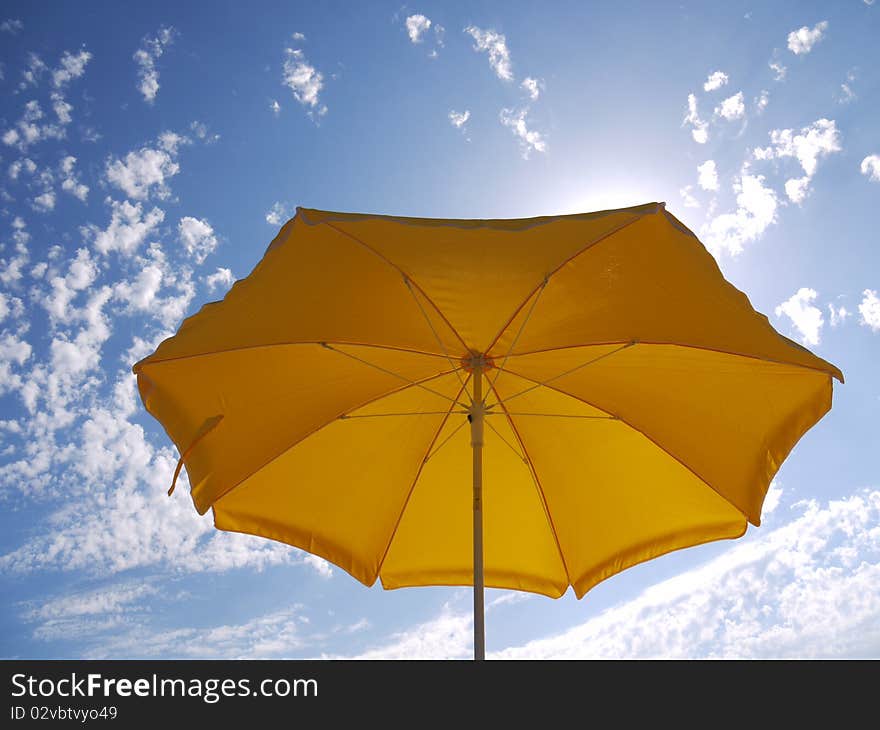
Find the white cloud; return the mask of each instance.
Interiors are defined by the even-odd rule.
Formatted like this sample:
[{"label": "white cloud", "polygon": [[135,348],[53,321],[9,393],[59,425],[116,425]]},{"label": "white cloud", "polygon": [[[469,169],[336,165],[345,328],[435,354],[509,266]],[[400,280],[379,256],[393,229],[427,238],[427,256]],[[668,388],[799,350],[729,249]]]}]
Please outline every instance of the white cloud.
[{"label": "white cloud", "polygon": [[187,216],[181,219],[178,226],[179,238],[189,256],[193,258],[199,264],[203,263],[206,257],[216,249],[218,242],[213,229],[207,221]]},{"label": "white cloud", "polygon": [[768,65],[774,73],[774,81],[782,81],[786,78],[787,72],[787,67],[778,61],[770,61]]},{"label": "white cloud", "polygon": [[138,89],[148,104],[152,104],[157,96],[159,88],[159,74],[155,63],[162,55],[177,35],[177,31],[172,27],[161,27],[155,37],[144,37],[141,46],[135,53],[133,57],[138,66],[138,76],[139,80]]},{"label": "white cloud", "polygon": [[64,191],[69,193],[85,203],[89,191],[89,187],[79,181],[74,169],[76,158],[69,155],[61,159],[60,168],[63,177],[61,186]]},{"label": "white cloud", "polygon": [[386,645],[369,650],[356,657],[365,660],[388,659],[440,659],[466,657],[472,650],[472,617],[468,614],[454,612],[449,604],[445,604],[439,616],[409,629],[392,635]]},{"label": "white cloud", "polygon": [[717,90],[728,83],[728,77],[723,71],[715,71],[709,75],[703,87],[706,92]]},{"label": "white cloud", "polygon": [[876,290],[865,289],[863,293],[863,298],[859,306],[859,312],[861,316],[860,323],[865,326],[876,332],[880,330],[880,299]]},{"label": "white cloud", "polygon": [[30,358],[32,351],[31,345],[27,342],[10,333],[6,332],[0,338],[0,396],[6,392],[20,388],[22,381],[20,375],[12,371],[15,364],[20,367]]},{"label": "white cloud", "polygon": [[64,323],[71,323],[74,317],[70,309],[71,303],[80,291],[87,289],[96,279],[98,272],[97,266],[90,256],[88,249],[83,248],[77,250],[75,258],[70,261],[67,274],[63,276],[59,274],[54,276],[50,280],[51,291],[40,299],[40,303],[46,310],[53,324]]},{"label": "white cloud", "polygon": [[809,191],[809,184],[816,171],[819,159],[841,150],[840,136],[834,120],[820,119],[799,131],[792,129],[773,130],[770,134],[771,142],[770,147],[755,149],[754,159],[763,160],[792,157],[797,159],[805,173],[803,177],[788,180],[785,185],[786,193],[793,202],[800,203]]},{"label": "white cloud", "polygon": [[523,157],[527,159],[532,151],[546,152],[546,142],[540,132],[529,129],[526,123],[527,109],[514,110],[505,108],[500,111],[500,122],[511,129],[519,140]]},{"label": "white cloud", "polygon": [[55,206],[56,198],[54,191],[49,190],[39,195],[34,198],[32,207],[39,212],[48,212],[53,210]]},{"label": "white cloud", "polygon": [[289,213],[288,207],[284,203],[277,201],[272,206],[265,216],[266,223],[275,226],[279,226],[288,219]]},{"label": "white cloud", "polygon": [[161,199],[167,199],[171,193],[165,182],[178,173],[181,168],[175,158],[176,148],[182,138],[172,133],[166,133],[160,140],[160,149],[146,147],[127,153],[124,159],[107,159],[105,173],[108,181],[136,200],[145,200],[152,194]]},{"label": "white cloud", "polygon": [[80,78],[85,72],[85,67],[92,58],[92,54],[84,49],[75,54],[65,51],[60,60],[60,65],[52,73],[52,83],[55,88],[62,88],[71,81]]},{"label": "white cloud", "polygon": [[821,21],[812,28],[805,26],[789,33],[787,40],[789,50],[798,55],[810,53],[814,45],[823,39],[824,34],[828,27],[828,21]]},{"label": "white cloud", "polygon": [[205,282],[210,292],[212,292],[216,289],[228,289],[234,281],[234,277],[230,269],[226,268],[218,267],[214,273],[209,275],[205,278]]},{"label": "white cloud", "polygon": [[758,114],[760,114],[767,108],[769,101],[769,92],[766,90],[762,90],[759,96],[754,99],[754,105]]},{"label": "white cloud", "polygon": [[698,175],[698,183],[703,190],[710,191],[717,191],[719,187],[718,176],[715,161],[710,159],[697,167]]},{"label": "white cloud", "polygon": [[431,20],[421,14],[414,14],[406,18],[405,24],[410,41],[415,44],[422,42],[422,36],[431,26]]},{"label": "white cloud", "polygon": [[745,114],[745,109],[743,93],[741,91],[736,94],[724,100],[714,111],[715,115],[720,116],[728,120],[732,120],[742,118]]},{"label": "white cloud", "polygon": [[701,207],[699,201],[696,200],[691,193],[693,186],[689,185],[680,189],[680,194],[682,198],[684,206],[690,208],[697,208]]},{"label": "white cloud", "polygon": [[785,316],[789,318],[805,344],[814,346],[819,344],[821,332],[824,323],[824,319],[821,310],[812,304],[817,299],[817,292],[811,288],[802,287],[787,300],[776,307],[775,312],[777,317]]},{"label": "white cloud", "polygon": [[470,118],[470,111],[466,110],[460,113],[453,110],[451,110],[448,115],[451,124],[455,127],[459,129],[463,128]]},{"label": "white cloud", "polygon": [[561,633],[497,653],[496,658],[708,658],[814,658],[876,657],[880,651],[880,546],[876,524],[880,518],[880,491],[867,491],[822,505],[806,501],[802,515],[772,531],[765,526],[703,566],[650,587],[634,600],[611,607],[598,616]]},{"label": "white cloud", "polygon": [[491,29],[484,30],[472,25],[465,28],[464,32],[470,35],[474,41],[474,50],[487,53],[490,65],[500,79],[507,81],[513,80],[509,50],[507,48],[505,36]]},{"label": "white cloud", "polygon": [[12,35],[16,35],[23,30],[24,26],[23,22],[19,19],[5,19],[0,25],[0,32],[4,32]]},{"label": "white cloud", "polygon": [[145,214],[141,204],[127,201],[118,202],[110,200],[112,212],[111,220],[107,228],[102,230],[93,225],[89,225],[82,229],[83,234],[93,236],[95,248],[105,255],[111,251],[117,251],[126,256],[132,255],[164,219],[164,211],[155,207]]},{"label": "white cloud", "polygon": [[700,144],[705,144],[708,140],[708,124],[699,117],[696,96],[692,93],[688,95],[688,112],[684,119],[683,124],[690,124],[692,127],[692,134],[694,141]]},{"label": "white cloud", "polygon": [[863,159],[860,165],[861,174],[865,175],[870,180],[874,182],[880,182],[880,155],[876,154],[871,154]]},{"label": "white cloud", "polygon": [[157,295],[162,285],[163,273],[160,267],[155,262],[141,268],[134,280],[130,282],[126,281],[118,282],[114,287],[114,297],[126,303],[129,311],[151,311],[156,301]]},{"label": "white cloud", "polygon": [[829,303],[828,308],[830,316],[830,324],[833,328],[843,324],[850,314],[850,312],[842,305],[836,307],[833,303]]},{"label": "white cloud", "polygon": [[7,129],[0,138],[8,146],[17,146],[23,153],[30,146],[44,140],[51,139],[59,140],[64,138],[66,134],[65,125],[70,122],[69,111],[73,108],[62,100],[63,106],[58,106],[56,101],[56,111],[59,111],[59,124],[44,122],[45,115],[38,101],[32,100],[24,104],[24,109],[21,117],[12,128]]},{"label": "white cloud", "polygon": [[531,100],[538,100],[543,84],[534,78],[527,77],[521,82],[521,87],[528,93]]},{"label": "white cloud", "polygon": [[36,53],[29,53],[27,65],[22,72],[22,80],[19,86],[19,90],[23,90],[31,86],[37,86],[43,73],[47,71],[48,67]]},{"label": "white cloud", "polygon": [[291,89],[294,97],[301,105],[311,108],[310,114],[324,115],[327,111],[326,105],[321,104],[319,96],[324,84],[322,75],[306,59],[302,50],[286,48],[286,58],[283,65],[283,84]]},{"label": "white cloud", "polygon": [[32,175],[37,170],[36,165],[30,158],[25,158],[11,162],[7,173],[13,181],[17,180],[22,170],[23,170]]},{"label": "white cloud", "polygon": [[[196,138],[210,145],[215,143],[220,140],[221,135],[217,133],[211,133],[208,126],[204,123],[199,121],[193,121],[190,125],[190,129]],[[186,142],[186,138],[181,136],[181,141]]]},{"label": "white cloud", "polygon": [[757,239],[777,218],[778,198],[773,190],[764,186],[765,177],[761,175],[753,175],[743,172],[739,180],[734,182],[734,190],[737,194],[737,208],[735,212],[719,215],[702,227],[701,231],[708,248],[717,254],[726,251],[734,256],[743,250],[743,244]]},{"label": "white cloud", "polygon": [[270,109],[276,117],[280,114],[281,108],[280,104],[276,99],[271,99],[269,106]]}]

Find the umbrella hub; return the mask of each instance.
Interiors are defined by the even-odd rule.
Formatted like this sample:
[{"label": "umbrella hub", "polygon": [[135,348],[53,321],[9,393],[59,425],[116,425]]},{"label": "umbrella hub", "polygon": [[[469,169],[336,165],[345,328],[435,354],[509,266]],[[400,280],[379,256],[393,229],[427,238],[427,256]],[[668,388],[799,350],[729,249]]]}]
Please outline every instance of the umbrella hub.
[{"label": "umbrella hub", "polygon": [[465,371],[472,374],[478,371],[483,372],[495,367],[495,363],[493,358],[487,354],[471,351],[460,359],[462,367]]}]

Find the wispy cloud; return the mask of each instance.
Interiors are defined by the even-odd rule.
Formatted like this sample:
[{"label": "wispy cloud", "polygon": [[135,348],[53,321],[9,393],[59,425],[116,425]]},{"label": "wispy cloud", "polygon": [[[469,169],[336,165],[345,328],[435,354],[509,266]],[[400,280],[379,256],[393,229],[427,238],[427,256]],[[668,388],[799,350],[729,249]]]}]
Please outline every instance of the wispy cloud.
[{"label": "wispy cloud", "polygon": [[709,75],[703,86],[704,91],[708,92],[716,90],[727,84],[729,79],[727,75],[721,71],[715,71]]},{"label": "wispy cloud", "polygon": [[285,52],[286,56],[283,66],[282,83],[290,89],[294,97],[302,106],[307,107],[309,115],[313,118],[322,116],[328,112],[327,107],[320,102],[320,93],[324,85],[324,75],[308,62],[302,50],[287,48]]},{"label": "wispy cloud", "polygon": [[743,91],[724,99],[720,105],[715,108],[715,115],[720,116],[727,120],[733,120],[741,118],[745,115],[745,109]]},{"label": "wispy cloud", "polygon": [[866,289],[863,293],[863,297],[858,307],[861,318],[860,323],[875,332],[880,331],[880,299],[876,290]]},{"label": "wispy cloud", "polygon": [[809,53],[815,45],[822,40],[829,25],[827,21],[821,21],[811,28],[807,26],[802,27],[789,33],[787,40],[788,49],[793,53],[797,55],[801,55]]},{"label": "wispy cloud", "polygon": [[178,32],[172,27],[161,27],[156,35],[152,37],[146,37],[142,40],[141,47],[134,53],[133,57],[138,67],[138,89],[148,104],[154,103],[160,87],[159,82],[159,74],[156,63],[176,38]]},{"label": "wispy cloud", "polygon": [[527,159],[532,151],[541,152],[546,152],[546,142],[541,133],[528,127],[526,119],[528,112],[528,108],[518,109],[505,108],[500,111],[500,120],[503,125],[511,129],[514,134],[519,140],[522,156]]},{"label": "wispy cloud", "polygon": [[765,185],[765,176],[743,172],[733,184],[737,206],[735,211],[718,215],[702,227],[701,233],[707,245],[716,255],[725,252],[735,255],[742,252],[744,244],[756,240],[766,229],[777,220],[778,198],[775,192]]},{"label": "wispy cloud", "polygon": [[688,107],[687,112],[682,125],[690,125],[693,139],[699,144],[705,144],[708,140],[708,123],[701,119],[699,115],[696,95],[692,93],[688,95]]},{"label": "wispy cloud", "polygon": [[816,291],[810,288],[802,287],[786,301],[778,305],[775,309],[776,317],[787,316],[805,344],[814,346],[819,344],[824,320],[821,310],[813,304],[818,296]]},{"label": "wispy cloud", "polygon": [[865,176],[871,181],[876,182],[880,182],[880,155],[876,154],[872,154],[865,157],[860,164],[860,168],[861,174]]},{"label": "wispy cloud", "polygon": [[512,82],[513,78],[510,55],[505,36],[492,29],[482,29],[472,25],[465,28],[464,32],[470,35],[474,41],[474,50],[487,53],[490,65],[499,79]]}]

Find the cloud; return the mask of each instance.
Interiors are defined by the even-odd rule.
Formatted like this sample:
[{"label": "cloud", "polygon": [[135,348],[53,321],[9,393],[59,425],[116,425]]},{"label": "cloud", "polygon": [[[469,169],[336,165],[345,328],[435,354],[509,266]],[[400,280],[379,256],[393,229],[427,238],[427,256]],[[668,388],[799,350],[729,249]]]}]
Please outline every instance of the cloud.
[{"label": "cloud", "polygon": [[141,47],[134,53],[133,57],[138,66],[138,76],[139,80],[138,89],[148,104],[153,104],[160,88],[159,81],[159,74],[156,66],[156,62],[173,42],[178,32],[172,27],[161,27],[155,37],[146,37],[142,40]]},{"label": "cloud", "polygon": [[782,64],[778,61],[770,61],[769,66],[774,73],[774,81],[781,81],[785,80],[787,73],[787,67]]},{"label": "cloud", "polygon": [[448,115],[451,124],[461,130],[468,121],[470,117],[470,111],[466,110],[460,113],[453,110],[451,110]]},{"label": "cloud", "polygon": [[70,309],[71,303],[80,291],[87,289],[96,280],[98,273],[97,266],[86,248],[77,249],[76,256],[70,261],[67,273],[63,276],[56,274],[50,278],[51,291],[39,300],[41,304],[46,310],[53,325],[60,323],[72,323],[75,318]]},{"label": "cloud", "polygon": [[0,25],[0,31],[12,35],[16,35],[22,31],[24,27],[23,22],[19,19],[5,19]]},{"label": "cloud", "polygon": [[529,129],[526,122],[527,108],[517,110],[505,108],[500,111],[500,120],[503,125],[511,129],[514,134],[519,140],[523,158],[527,159],[532,151],[546,152],[546,142],[540,132]]},{"label": "cloud", "polygon": [[60,89],[67,85],[70,81],[80,78],[84,75],[86,66],[92,57],[91,53],[85,50],[82,50],[75,54],[68,51],[64,52],[60,60],[60,66],[52,72],[52,85],[56,88]]},{"label": "cloud", "polygon": [[279,226],[289,218],[289,208],[283,203],[277,200],[265,215],[266,223],[275,226]]},{"label": "cloud", "polygon": [[39,212],[49,212],[53,210],[55,206],[56,198],[54,191],[49,190],[37,196],[33,200],[32,208]]},{"label": "cloud", "polygon": [[718,176],[715,161],[710,159],[697,167],[698,175],[698,183],[703,190],[710,191],[717,191],[719,188]]},{"label": "cloud", "polygon": [[124,192],[127,196],[136,200],[146,200],[151,194],[161,199],[166,199],[171,195],[166,181],[180,171],[179,163],[175,159],[178,145],[184,139],[173,133],[166,133],[160,139],[158,148],[146,147],[128,152],[124,159],[108,159],[105,168],[107,181]]},{"label": "cloud", "polygon": [[422,36],[431,26],[431,20],[421,14],[414,14],[406,18],[405,24],[410,41],[415,44],[422,42]]},{"label": "cloud", "polygon": [[843,306],[835,307],[834,303],[829,303],[828,308],[830,316],[830,324],[833,328],[843,324],[850,314],[850,312]]},{"label": "cloud", "polygon": [[455,612],[449,604],[445,604],[439,616],[409,629],[392,635],[385,645],[364,652],[355,658],[365,660],[388,659],[431,659],[462,658],[472,652],[472,643],[473,621],[470,615]]},{"label": "cloud", "polygon": [[692,136],[695,142],[699,144],[705,144],[708,140],[708,124],[699,117],[696,96],[692,93],[688,95],[688,112],[684,119],[683,124],[690,124],[692,127]]},{"label": "cloud", "polygon": [[775,192],[764,185],[765,177],[761,175],[753,175],[743,172],[738,180],[734,182],[733,188],[737,195],[737,208],[735,212],[718,215],[702,227],[701,232],[708,248],[716,254],[726,251],[734,256],[743,250],[743,244],[757,239],[767,227],[777,220],[778,199]]},{"label": "cloud", "polygon": [[861,174],[865,175],[871,181],[876,182],[880,182],[880,155],[876,154],[871,154],[863,159],[860,165]]},{"label": "cloud", "polygon": [[189,256],[201,265],[206,257],[216,249],[218,242],[213,229],[207,221],[188,216],[179,221],[178,230],[179,238]]},{"label": "cloud", "polygon": [[269,106],[270,109],[276,117],[279,116],[281,109],[280,103],[276,99],[271,99]]},{"label": "cloud", "polygon": [[157,207],[145,213],[141,203],[132,203],[128,201],[119,202],[107,199],[112,209],[111,218],[107,228],[102,230],[91,224],[84,227],[82,233],[92,238],[95,249],[104,254],[115,250],[125,256],[130,256],[142,245],[147,236],[151,234],[164,219],[164,212]]},{"label": "cloud", "polygon": [[9,166],[8,171],[9,178],[14,181],[18,179],[21,172],[23,170],[29,174],[33,175],[37,168],[35,163],[30,158],[23,158],[12,162]]},{"label": "cloud", "polygon": [[821,21],[812,28],[805,26],[789,33],[787,40],[788,44],[788,49],[793,53],[797,55],[807,54],[812,50],[813,46],[822,40],[828,27],[828,21]]},{"label": "cloud", "polygon": [[15,146],[23,152],[30,146],[44,140],[53,139],[60,140],[66,136],[65,126],[71,121],[69,113],[73,108],[59,97],[55,97],[56,103],[54,108],[60,121],[56,124],[45,121],[45,115],[38,101],[33,99],[26,103],[21,117],[14,126],[4,131],[0,138],[6,146]]},{"label": "cloud", "polygon": [[600,615],[555,636],[538,639],[493,655],[502,659],[575,658],[812,658],[875,657],[880,651],[880,553],[876,526],[880,516],[880,492],[868,490],[821,506],[814,501],[802,502],[803,513],[783,526],[770,530],[765,526],[703,566],[650,587],[634,600],[608,608]]},{"label": "cloud", "polygon": [[230,269],[226,268],[218,267],[214,273],[209,275],[204,279],[209,291],[213,292],[217,289],[228,289],[234,281],[234,277]]},{"label": "cloud", "polygon": [[769,103],[769,92],[766,90],[762,90],[759,96],[754,99],[754,105],[757,113],[760,114],[766,109]]},{"label": "cloud", "polygon": [[60,168],[63,179],[61,184],[62,190],[69,193],[83,202],[86,202],[87,196],[89,191],[89,187],[79,181],[74,169],[76,157],[68,155],[61,159]]},{"label": "cloud", "polygon": [[521,82],[521,87],[528,93],[531,100],[534,101],[538,99],[543,85],[536,78],[527,77]]},{"label": "cloud", "polygon": [[776,307],[775,312],[777,317],[785,316],[789,318],[805,344],[814,346],[819,344],[821,332],[824,323],[824,319],[821,310],[812,304],[817,297],[817,292],[811,288],[802,287],[787,300]]},{"label": "cloud", "polygon": [[758,160],[779,159],[789,157],[797,158],[805,175],[803,177],[790,179],[785,184],[786,193],[793,202],[801,203],[809,191],[809,184],[816,171],[819,159],[841,150],[840,136],[835,121],[822,118],[798,131],[791,129],[777,129],[770,132],[771,145],[765,148],[759,148],[754,151],[754,157]]},{"label": "cloud", "polygon": [[[220,140],[221,135],[217,133],[211,133],[208,127],[205,123],[198,121],[193,121],[190,125],[190,129],[197,139],[202,141],[209,145],[213,144]],[[185,138],[181,138],[183,141]]]},{"label": "cloud", "polygon": [[500,80],[512,81],[513,77],[509,51],[506,44],[506,37],[491,29],[484,30],[472,25],[465,28],[464,32],[470,35],[474,41],[474,50],[487,53],[490,65]]},{"label": "cloud", "polygon": [[865,289],[863,293],[863,298],[859,305],[859,312],[861,316],[860,324],[868,327],[873,331],[880,331],[880,299],[876,290]]},{"label": "cloud", "polygon": [[715,71],[709,75],[703,87],[704,91],[708,92],[716,90],[727,84],[729,80],[727,74],[721,71]]},{"label": "cloud", "polygon": [[724,100],[714,111],[715,115],[720,116],[728,120],[733,120],[741,118],[745,115],[745,109],[743,93],[741,91],[736,94]]},{"label": "cloud", "polygon": [[701,207],[699,201],[696,200],[691,193],[693,186],[688,185],[680,189],[680,194],[682,198],[684,206],[690,208],[697,208]]},{"label": "cloud", "polygon": [[309,115],[323,116],[327,111],[326,105],[321,104],[319,96],[324,84],[323,75],[308,63],[302,50],[286,48],[286,58],[283,64],[283,84],[291,89],[294,97],[303,107],[310,107]]}]

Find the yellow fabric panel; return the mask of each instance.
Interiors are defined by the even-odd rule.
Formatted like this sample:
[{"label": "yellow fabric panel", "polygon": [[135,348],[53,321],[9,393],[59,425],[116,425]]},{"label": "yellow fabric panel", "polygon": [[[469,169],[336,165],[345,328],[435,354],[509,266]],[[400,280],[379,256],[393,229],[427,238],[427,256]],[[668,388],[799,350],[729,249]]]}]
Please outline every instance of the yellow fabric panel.
[{"label": "yellow fabric panel", "polygon": [[[406,285],[400,272],[356,242],[325,227],[308,226],[294,219],[283,228],[260,262],[248,277],[235,283],[222,301],[207,304],[195,315],[186,319],[175,336],[164,341],[145,362],[229,349],[283,343],[330,341],[396,347],[435,353],[443,352]],[[463,346],[442,321],[437,321],[435,329],[450,352],[463,351]]]},{"label": "yellow fabric panel", "polygon": [[[540,481],[576,594],[579,598],[599,582],[628,567],[673,550],[714,540],[742,536],[747,524],[741,512],[641,434],[619,420],[531,415],[511,415]],[[577,413],[595,417],[596,410],[588,406],[580,407],[575,399],[542,387],[510,402],[509,409],[525,413]],[[502,394],[516,392],[527,384],[515,377],[503,375],[497,383]]]},{"label": "yellow fabric panel", "polygon": [[330,213],[301,209],[300,216],[318,229],[332,227],[359,238],[407,272],[424,290],[446,316],[471,350],[485,351],[513,313],[516,306],[551,272],[567,259],[613,231],[653,212],[657,204],[634,208],[552,218],[490,221],[448,221]]},{"label": "yellow fabric panel", "polygon": [[[760,524],[760,509],[769,483],[793,446],[831,407],[831,376],[814,370],[701,350],[674,346],[638,344],[624,349],[553,381],[550,386],[620,417],[689,467],[747,515],[752,524]],[[595,357],[596,348],[575,348],[509,358],[508,369],[535,381],[543,382]],[[509,389],[509,382],[502,378],[498,384]]]},{"label": "yellow fabric panel", "polygon": [[[746,295],[724,280],[715,260],[694,236],[673,223],[675,219],[662,211],[641,218],[570,261],[549,279],[514,349],[519,353],[597,343],[639,341],[654,343],[675,343],[744,354],[787,363],[795,363],[830,373],[842,381],[843,376],[837,368],[775,331],[765,316],[754,311]],[[532,302],[527,304],[490,354],[497,358],[507,353]]]},{"label": "yellow fabric panel", "polygon": [[[446,415],[354,417],[335,421],[281,455],[213,504],[215,524],[220,529],[249,533],[291,544],[327,559],[369,586],[375,582],[378,568],[419,467]],[[385,397],[351,415],[449,411],[451,403],[416,387]],[[432,382],[439,391],[455,396],[462,386],[454,375],[449,375]]]},{"label": "yellow fabric panel", "polygon": [[[380,573],[384,588],[424,585],[473,585],[472,555],[472,455],[469,426],[464,415],[452,416],[438,440],[438,445],[451,433],[456,433],[424,466]],[[488,416],[485,429],[483,463],[484,573],[486,586],[535,592],[553,597],[561,596],[568,587],[568,579],[538,491],[528,467],[511,447],[518,444],[503,416]],[[498,434],[488,425],[490,420]]]},{"label": "yellow fabric panel", "polygon": [[140,365],[137,382],[147,410],[161,422],[181,453],[187,450],[205,419],[221,414],[223,418],[217,427],[196,444],[185,462],[197,511],[203,514],[218,497],[311,432],[345,412],[407,385],[405,381],[342,354],[349,353],[414,380],[429,378],[451,368],[446,358],[369,347],[337,346],[339,352],[310,344],[253,348],[144,364]]}]

